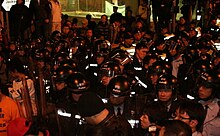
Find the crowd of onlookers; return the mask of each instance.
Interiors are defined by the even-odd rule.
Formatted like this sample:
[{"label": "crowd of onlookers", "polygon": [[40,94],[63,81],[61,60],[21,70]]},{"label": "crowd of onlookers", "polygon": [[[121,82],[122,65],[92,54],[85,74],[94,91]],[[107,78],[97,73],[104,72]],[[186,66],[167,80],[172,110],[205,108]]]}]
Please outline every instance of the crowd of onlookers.
[{"label": "crowd of onlookers", "polygon": [[[51,12],[58,1],[53,0],[53,4],[49,4],[50,13],[45,9],[37,11],[43,7],[32,4],[26,12],[35,13],[35,20],[30,19],[30,24],[22,22],[11,22],[17,32],[12,33],[9,41],[4,27],[0,26],[1,30],[0,39],[0,135],[4,136],[24,135],[32,134],[37,135],[72,135],[119,136],[123,135],[162,136],[180,135],[189,136],[218,136],[220,127],[219,115],[220,111],[219,101],[220,93],[220,54],[216,46],[219,42],[219,24],[217,24],[218,16],[210,18],[207,26],[202,26],[200,22],[194,21],[188,22],[185,17],[180,17],[175,27],[175,32],[171,33],[168,24],[164,22],[157,22],[153,31],[150,27],[148,21],[140,16],[134,17],[132,11],[128,8],[125,16],[117,12],[118,7],[113,7],[114,13],[109,17],[103,14],[98,22],[94,21],[89,14],[81,21],[81,26],[77,18],[70,19],[67,15],[62,15],[62,20],[52,22],[49,18],[51,13],[58,15],[58,13]],[[24,6],[19,5],[11,14],[12,19],[20,14],[13,14]]]}]

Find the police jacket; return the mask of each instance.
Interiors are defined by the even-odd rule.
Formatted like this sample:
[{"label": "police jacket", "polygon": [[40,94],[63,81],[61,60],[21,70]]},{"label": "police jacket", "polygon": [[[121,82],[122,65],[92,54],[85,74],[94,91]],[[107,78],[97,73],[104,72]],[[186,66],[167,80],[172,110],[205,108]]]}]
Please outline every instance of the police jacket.
[{"label": "police jacket", "polygon": [[130,125],[127,121],[127,120],[123,118],[117,117],[113,114],[109,114],[102,122],[95,126],[87,126],[86,131],[86,136],[133,136],[134,134]]},{"label": "police jacket", "polygon": [[62,136],[82,136],[84,132],[83,133],[84,124],[82,122],[81,118],[78,113],[77,104],[74,100],[70,100],[70,98],[65,101],[56,105],[57,115],[57,123],[59,131],[59,135]]}]

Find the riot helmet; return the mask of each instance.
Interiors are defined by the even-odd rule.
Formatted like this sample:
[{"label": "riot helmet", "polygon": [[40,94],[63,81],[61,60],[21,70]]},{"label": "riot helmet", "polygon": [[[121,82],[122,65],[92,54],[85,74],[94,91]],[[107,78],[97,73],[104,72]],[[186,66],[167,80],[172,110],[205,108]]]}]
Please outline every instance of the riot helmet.
[{"label": "riot helmet", "polygon": [[72,38],[70,41],[71,47],[78,47],[86,45],[85,44],[85,39],[84,39],[81,37],[74,37],[76,38]]},{"label": "riot helmet", "polygon": [[85,49],[85,39],[81,37],[74,37],[76,38],[72,38],[70,41],[69,56],[71,58],[73,58],[73,55],[76,54],[77,51],[82,52],[86,51],[85,50],[84,47]]},{"label": "riot helmet", "polygon": [[72,74],[74,72],[72,67],[68,66],[60,66],[62,67],[58,67],[55,72],[54,74],[54,78],[55,82],[66,82],[66,80],[70,74]]},{"label": "riot helmet", "polygon": [[175,93],[177,88],[177,78],[174,76],[170,74],[164,74],[160,76],[157,81],[156,88],[157,91],[164,90],[172,90],[173,93]]},{"label": "riot helmet", "polygon": [[68,52],[69,43],[65,40],[59,40],[58,42],[54,43],[55,49],[55,51],[56,53],[61,52]]},{"label": "riot helmet", "polygon": [[[60,66],[60,64],[61,62],[66,60],[70,58],[69,57],[67,53],[65,52],[61,52],[57,54],[56,54],[53,61],[54,66]],[[55,67],[55,69],[56,69],[56,68]]]},{"label": "riot helmet", "polygon": [[69,58],[65,59],[65,60],[60,62],[60,66],[70,66],[75,70],[77,70],[78,66],[77,63],[72,59]]},{"label": "riot helmet", "polygon": [[[196,84],[198,87],[198,91],[199,99],[208,100],[213,98],[218,97],[219,93],[216,91],[219,90],[220,84],[220,73],[216,71],[212,70],[208,70],[208,71],[201,73],[197,80]],[[210,96],[204,96],[204,92],[200,92],[201,87],[208,89],[210,89],[211,92]]]},{"label": "riot helmet", "polygon": [[99,40],[95,42],[95,47],[97,52],[101,52],[106,55],[108,55],[110,53],[111,49],[111,45],[109,41],[107,40]]},{"label": "riot helmet", "polygon": [[114,50],[111,54],[110,57],[112,60],[116,60],[120,63],[119,64],[124,66],[125,65],[132,61],[132,58],[128,52],[124,50],[118,49]]},{"label": "riot helmet", "polygon": [[205,60],[199,60],[195,62],[193,66],[194,66],[195,74],[198,74],[199,75],[203,72],[205,72],[211,69],[210,62]]},{"label": "riot helmet", "polygon": [[53,42],[56,42],[60,40],[61,38],[61,33],[58,31],[53,31],[50,38]]},{"label": "riot helmet", "polygon": [[88,79],[80,72],[74,72],[68,77],[67,81],[67,85],[68,89],[71,93],[77,94],[81,94],[88,90],[90,85],[90,83]]},{"label": "riot helmet", "polygon": [[107,77],[113,77],[121,73],[120,67],[117,63],[112,61],[109,61],[105,63],[101,66],[100,71],[100,77],[106,76]]},{"label": "riot helmet", "polygon": [[131,90],[131,87],[129,82],[127,78],[121,75],[118,75],[111,79],[108,85],[108,88],[113,97],[118,97],[130,95],[129,94]]},{"label": "riot helmet", "polygon": [[172,71],[171,66],[169,63],[162,60],[159,60],[157,61],[152,64],[153,65],[149,67],[149,73],[148,71],[149,75],[154,75],[155,74],[159,76],[163,74],[171,74],[171,69]]}]

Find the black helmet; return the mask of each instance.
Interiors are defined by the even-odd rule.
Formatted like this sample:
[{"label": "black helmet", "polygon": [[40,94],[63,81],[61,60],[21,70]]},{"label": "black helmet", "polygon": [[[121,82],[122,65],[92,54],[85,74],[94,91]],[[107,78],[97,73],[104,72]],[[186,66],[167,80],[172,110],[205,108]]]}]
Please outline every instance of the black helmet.
[{"label": "black helmet", "polygon": [[37,60],[49,61],[51,57],[51,54],[49,50],[44,48],[40,49],[35,50],[35,52],[34,56],[35,54],[34,58]]},{"label": "black helmet", "polygon": [[65,52],[61,52],[57,54],[56,54],[54,58],[54,65],[60,65],[61,62],[66,60],[70,58],[69,57],[67,53]]},{"label": "black helmet", "polygon": [[109,41],[107,40],[99,40],[95,42],[95,47],[97,51],[98,52],[102,52],[103,54],[108,55],[110,53],[111,49],[111,45]]},{"label": "black helmet", "polygon": [[68,77],[67,82],[67,86],[69,90],[71,93],[80,94],[88,90],[90,85],[89,80],[87,80],[87,78],[80,72],[74,72]]},{"label": "black helmet", "polygon": [[208,70],[208,71],[201,73],[199,77],[198,78],[197,82],[197,86],[203,86],[207,88],[212,88],[212,95],[214,96],[216,92],[219,88],[220,82],[220,73],[216,71],[212,70]]},{"label": "black helmet", "polygon": [[125,65],[132,61],[132,58],[128,52],[124,50],[118,49],[116,49],[116,50],[112,52],[110,57],[113,61],[114,60],[118,61],[120,65]]},{"label": "black helmet", "polygon": [[121,75],[118,75],[111,79],[108,85],[108,87],[111,93],[114,97],[117,97],[129,95],[131,87],[129,82],[127,78]]},{"label": "black helmet", "polygon": [[58,52],[68,52],[69,43],[65,40],[60,40],[58,41],[54,44],[55,48],[59,48]]},{"label": "black helmet", "polygon": [[55,41],[59,41],[61,38],[61,32],[57,31],[53,31],[51,35],[50,39],[55,42]]},{"label": "black helmet", "polygon": [[74,72],[72,67],[68,66],[60,66],[62,67],[58,67],[55,72],[54,76],[55,82],[65,82],[69,75],[73,73]]},{"label": "black helmet", "polygon": [[70,41],[70,47],[79,47],[80,48],[85,46],[85,39],[81,37],[75,37],[76,38],[72,38]]},{"label": "black helmet", "polygon": [[163,89],[167,90],[165,89],[170,89],[174,92],[176,92],[177,84],[177,78],[174,76],[170,74],[165,74],[163,75],[162,75],[158,78],[156,86],[157,91],[161,90],[159,89]]},{"label": "black helmet", "polygon": [[65,60],[61,62],[60,61],[60,66],[70,66],[75,70],[77,70],[77,66],[78,67],[76,62],[72,59],[69,58]]},{"label": "black helmet", "polygon": [[119,64],[116,64],[118,63],[111,61],[109,61],[105,63],[101,66],[100,71],[100,77],[106,76],[109,77],[113,77],[120,74],[121,72]]},{"label": "black helmet", "polygon": [[153,65],[149,67],[149,73],[148,71],[149,75],[154,75],[155,74],[159,76],[165,74],[171,74],[171,65],[169,63],[162,60],[161,61],[157,61],[152,64]]},{"label": "black helmet", "polygon": [[211,65],[209,61],[204,60],[200,60],[194,63],[194,69],[197,74],[201,74],[202,72],[206,72],[206,71],[211,69],[211,66],[209,65]]}]

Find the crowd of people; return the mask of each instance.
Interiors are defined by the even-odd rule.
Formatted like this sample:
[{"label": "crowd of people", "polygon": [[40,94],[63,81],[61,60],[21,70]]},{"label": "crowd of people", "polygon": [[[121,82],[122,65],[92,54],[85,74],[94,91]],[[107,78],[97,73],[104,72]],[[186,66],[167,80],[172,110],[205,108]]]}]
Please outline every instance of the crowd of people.
[{"label": "crowd of people", "polygon": [[[219,103],[220,93],[220,53],[217,49],[215,43],[219,43],[219,27],[217,23],[219,15],[211,18],[207,27],[193,21],[188,23],[185,17],[180,17],[177,22],[175,32],[171,33],[169,27],[166,22],[156,22],[154,32],[150,29],[147,21],[140,16],[133,17],[131,9],[127,8],[125,16],[117,12],[118,7],[113,7],[114,12],[110,17],[102,15],[99,22],[92,21],[91,15],[86,15],[80,27],[77,17],[70,20],[67,15],[62,15],[62,20],[54,21],[50,19],[50,13],[61,17],[61,13],[55,12],[60,10],[54,10],[58,1],[54,0],[48,7],[41,10],[40,3],[30,6],[30,13],[35,13],[34,29],[29,29],[24,22],[11,22],[16,30],[11,35],[11,41],[7,40],[5,30],[1,23],[0,50],[0,136],[42,135],[47,136],[70,136],[74,135],[85,136],[169,136],[173,135],[194,136],[220,136],[220,107]],[[13,12],[26,9],[25,16],[29,9],[17,6],[10,12],[13,20]],[[41,11],[44,16],[40,16]]]}]

